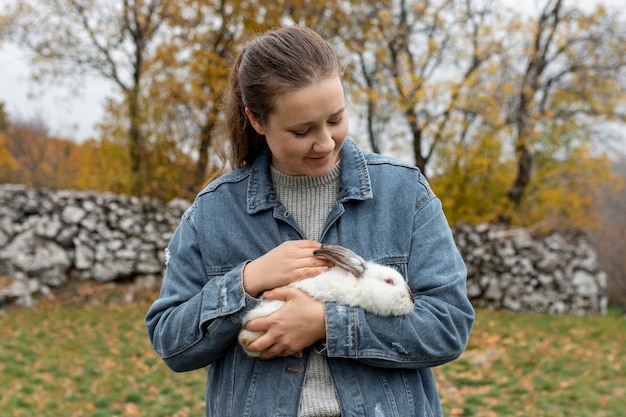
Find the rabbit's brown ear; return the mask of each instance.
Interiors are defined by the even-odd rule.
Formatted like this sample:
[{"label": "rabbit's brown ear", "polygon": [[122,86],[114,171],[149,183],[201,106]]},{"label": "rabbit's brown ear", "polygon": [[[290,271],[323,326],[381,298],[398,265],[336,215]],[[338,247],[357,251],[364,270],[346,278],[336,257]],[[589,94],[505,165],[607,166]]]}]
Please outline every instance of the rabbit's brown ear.
[{"label": "rabbit's brown ear", "polygon": [[352,251],[339,245],[323,244],[321,248],[316,250],[313,252],[315,256],[321,256],[331,261],[334,265],[343,269],[352,274],[357,278],[361,278],[366,269],[365,262],[362,258]]}]

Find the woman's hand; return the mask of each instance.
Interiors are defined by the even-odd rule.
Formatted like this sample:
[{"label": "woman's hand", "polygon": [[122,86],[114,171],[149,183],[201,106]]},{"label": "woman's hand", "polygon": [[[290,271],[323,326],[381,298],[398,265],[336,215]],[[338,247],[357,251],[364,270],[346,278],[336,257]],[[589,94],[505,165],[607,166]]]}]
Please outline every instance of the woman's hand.
[{"label": "woman's hand", "polygon": [[266,333],[245,348],[250,351],[260,352],[259,357],[263,359],[288,356],[296,354],[305,348],[326,337],[324,310],[323,304],[299,289],[291,287],[281,287],[264,293],[264,298],[274,300],[281,300],[286,303],[275,312],[267,316],[254,319],[247,323],[246,328],[252,331],[262,331]]},{"label": "woman's hand", "polygon": [[321,247],[320,243],[307,240],[295,240],[285,242],[258,258],[248,263],[245,267],[243,273],[243,283],[245,291],[251,296],[256,297],[265,291],[284,286],[298,280],[313,277],[327,270],[332,264],[325,259],[313,256],[313,251]]}]

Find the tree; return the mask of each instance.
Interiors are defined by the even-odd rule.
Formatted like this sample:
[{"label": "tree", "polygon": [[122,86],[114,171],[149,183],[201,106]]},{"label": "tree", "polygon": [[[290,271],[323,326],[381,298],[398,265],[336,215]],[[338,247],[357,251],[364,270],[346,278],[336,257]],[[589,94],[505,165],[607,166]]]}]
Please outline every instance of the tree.
[{"label": "tree", "polygon": [[526,63],[516,88],[515,101],[508,118],[515,128],[515,147],[517,158],[517,175],[507,194],[515,205],[519,205],[531,180],[535,145],[539,133],[545,124],[549,124],[556,119],[569,125],[570,129],[579,129],[599,119],[611,119],[626,120],[623,111],[625,92],[625,85],[619,75],[626,67],[625,45],[626,35],[620,28],[623,24],[618,14],[611,15],[601,6],[589,15],[575,8],[566,8],[563,0],[548,0],[538,19],[528,25],[534,35],[528,41],[526,52],[522,55]]},{"label": "tree", "polygon": [[315,0],[282,3],[253,1],[233,2],[222,0],[184,0],[169,4],[167,11],[169,18],[164,27],[164,35],[155,52],[146,73],[145,108],[153,141],[168,150],[169,154],[187,158],[192,154],[195,161],[187,191],[195,193],[206,180],[211,163],[217,164],[214,145],[215,139],[223,132],[218,132],[217,127],[221,112],[221,99],[226,86],[230,68],[242,45],[251,35],[279,25],[297,22],[322,29],[320,22],[334,2]]},{"label": "tree", "polygon": [[9,179],[11,175],[18,167],[17,163],[11,154],[8,148],[8,141],[5,132],[0,131],[0,183],[5,182],[10,182]]},{"label": "tree", "polygon": [[130,177],[128,167],[128,155],[124,147],[106,140],[97,141],[92,139],[79,143],[66,139],[49,136],[46,123],[38,119],[11,121],[10,128],[4,132],[0,132],[0,182],[23,184],[30,187],[54,189],[64,189],[73,188],[124,193],[129,189]]},{"label": "tree", "polygon": [[76,76],[87,72],[99,75],[113,82],[122,94],[127,114],[127,135],[128,151],[133,179],[130,192],[137,194],[145,191],[143,185],[150,176],[149,167],[144,164],[147,159],[144,133],[142,128],[143,118],[140,98],[147,56],[151,53],[150,46],[157,36],[158,30],[165,18],[162,12],[167,4],[168,0],[122,0],[114,1],[92,0],[25,0],[18,3],[9,15],[12,38],[21,45],[27,47],[35,53],[33,60],[38,76],[52,76],[75,82]]},{"label": "tree", "polygon": [[498,45],[488,25],[491,14],[489,1],[480,7],[469,1],[435,0],[420,2],[408,0],[369,2],[352,1],[345,12],[342,34],[347,51],[353,54],[352,76],[348,77],[356,84],[356,102],[363,101],[365,124],[373,150],[384,150],[384,144],[390,140],[389,130],[379,126],[391,123],[407,127],[396,134],[408,136],[414,162],[424,173],[437,150],[453,133],[455,118],[459,116],[459,102],[467,85],[481,68],[498,49]]},{"label": "tree", "polygon": [[602,269],[608,275],[607,294],[609,301],[626,308],[626,256],[626,218],[624,214],[626,210],[626,157],[622,156],[621,160],[616,161],[613,165],[615,176],[614,180],[595,191],[593,197],[601,216],[601,227],[593,231],[592,235],[599,263]]},{"label": "tree", "polygon": [[75,174],[72,165],[67,162],[72,150],[72,145],[71,141],[54,138],[49,138],[45,124],[37,119],[32,121],[13,122],[7,131],[3,132],[0,142],[0,158],[2,167],[2,181],[13,183],[19,183],[34,187],[44,187],[48,188],[69,187]]},{"label": "tree", "polygon": [[9,126],[10,126],[9,119],[7,112],[5,110],[5,104],[4,102],[0,102],[0,132],[4,132],[8,130]]},{"label": "tree", "polygon": [[[548,24],[542,22],[543,36],[533,32],[532,43],[528,37],[528,27],[538,28],[536,20],[524,22],[516,15],[500,14],[496,20],[504,25],[493,29],[507,35],[501,39],[501,46],[465,86],[467,91],[458,99],[456,128],[438,151],[433,186],[443,197],[444,205],[452,221],[494,221],[528,225],[541,221],[553,227],[583,227],[588,229],[598,225],[598,213],[589,197],[597,187],[612,180],[607,159],[604,155],[592,153],[592,131],[596,123],[603,120],[623,120],[624,89],[623,78],[623,33],[618,30],[619,15],[611,16],[601,7],[591,14],[568,8],[554,35],[550,33]],[[532,44],[531,53],[525,47]]]},{"label": "tree", "polygon": [[5,182],[12,172],[17,168],[17,164],[14,159],[8,148],[8,141],[6,135],[10,125],[8,115],[5,111],[3,102],[0,102],[0,182]]},{"label": "tree", "polygon": [[[601,181],[606,181],[606,159],[590,152],[589,133],[597,121],[624,120],[624,43],[623,16],[600,7],[592,12],[583,12],[561,0],[547,0],[539,17],[523,19],[488,0],[348,0],[291,0],[283,2],[208,0],[98,2],[94,0],[41,0],[34,9],[34,0],[27,0],[14,12],[13,35],[38,53],[37,64],[40,71],[65,76],[73,71],[95,71],[115,82],[124,100],[111,99],[101,127],[101,146],[110,151],[108,164],[133,175],[119,174],[114,187],[164,196],[195,194],[216,159],[214,144],[220,133],[215,129],[221,116],[220,100],[232,61],[249,35],[282,24],[307,24],[331,42],[347,66],[345,81],[356,121],[351,133],[369,143],[371,149],[384,153],[402,153],[428,174],[452,219],[476,222],[487,220],[523,224],[559,214],[570,216],[563,224],[575,224],[590,207],[575,200]],[[596,173],[595,182],[581,179],[583,166]],[[81,151],[96,156],[97,143]],[[117,154],[124,145],[128,150],[125,156]]]},{"label": "tree", "polygon": [[179,155],[185,159],[187,154],[195,154],[194,168],[191,172],[192,181],[188,183],[189,191],[195,192],[200,185],[205,182],[221,107],[221,97],[226,87],[229,69],[240,43],[240,38],[247,27],[252,26],[251,30],[257,30],[277,23],[277,18],[264,26],[264,22],[272,19],[266,11],[261,14],[258,5],[248,2],[227,2],[223,0],[186,0],[170,3],[167,12],[170,17],[163,40],[157,47],[148,72],[147,86],[144,98],[152,127],[151,134],[156,142],[162,144],[169,142],[173,145],[171,152],[176,148],[187,151]]}]

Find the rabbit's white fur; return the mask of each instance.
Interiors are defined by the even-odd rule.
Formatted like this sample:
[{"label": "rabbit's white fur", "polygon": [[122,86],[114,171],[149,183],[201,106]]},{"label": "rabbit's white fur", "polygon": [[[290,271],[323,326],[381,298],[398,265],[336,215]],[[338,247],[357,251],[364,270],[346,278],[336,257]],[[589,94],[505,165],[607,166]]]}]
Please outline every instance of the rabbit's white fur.
[{"label": "rabbit's white fur", "polygon": [[[293,282],[289,285],[301,289],[319,301],[332,302],[361,307],[367,311],[382,316],[397,316],[406,314],[414,309],[414,301],[410,290],[400,273],[392,268],[371,262],[366,262],[351,252],[347,251],[360,261],[364,270],[360,278],[338,266],[333,267],[318,276]],[[265,332],[253,332],[243,328],[248,321],[271,314],[280,308],[285,302],[278,300],[262,300],[258,305],[244,316],[238,339],[244,349],[261,336]],[[251,356],[258,356],[258,352],[245,351]],[[349,262],[353,262],[355,258],[350,258]]]}]

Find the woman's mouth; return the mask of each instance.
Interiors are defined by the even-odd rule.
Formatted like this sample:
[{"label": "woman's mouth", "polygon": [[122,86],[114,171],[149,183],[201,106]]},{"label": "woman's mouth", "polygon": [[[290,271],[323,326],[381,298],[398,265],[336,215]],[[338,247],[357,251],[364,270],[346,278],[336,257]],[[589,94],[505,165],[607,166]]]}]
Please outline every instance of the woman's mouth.
[{"label": "woman's mouth", "polygon": [[323,165],[329,162],[331,158],[332,154],[327,154],[322,156],[316,157],[310,157],[309,159],[314,163],[319,165]]}]

